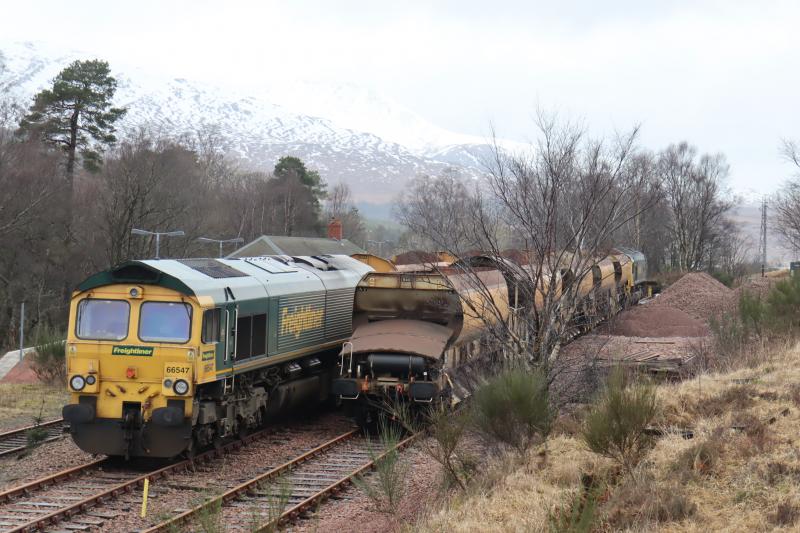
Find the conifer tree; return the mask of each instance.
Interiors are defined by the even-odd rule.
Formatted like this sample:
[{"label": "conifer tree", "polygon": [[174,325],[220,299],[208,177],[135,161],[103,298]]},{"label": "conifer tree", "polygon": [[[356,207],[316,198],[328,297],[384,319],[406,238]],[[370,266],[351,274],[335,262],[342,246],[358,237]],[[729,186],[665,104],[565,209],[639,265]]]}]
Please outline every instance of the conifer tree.
[{"label": "conifer tree", "polygon": [[117,88],[117,80],[110,75],[109,63],[101,60],[73,61],[53,79],[52,88],[44,89],[37,94],[28,114],[20,122],[21,132],[40,137],[44,142],[62,148],[67,155],[66,176],[71,193],[76,160],[79,156],[87,170],[95,170],[99,166],[103,149],[116,141],[114,124],[125,114],[126,109],[112,107],[112,100]]},{"label": "conifer tree", "polygon": [[279,160],[274,169],[274,175],[279,179],[293,176],[299,179],[302,184],[309,189],[313,196],[315,209],[319,211],[320,202],[327,197],[326,186],[317,171],[308,169],[300,158],[292,156],[284,156]]}]

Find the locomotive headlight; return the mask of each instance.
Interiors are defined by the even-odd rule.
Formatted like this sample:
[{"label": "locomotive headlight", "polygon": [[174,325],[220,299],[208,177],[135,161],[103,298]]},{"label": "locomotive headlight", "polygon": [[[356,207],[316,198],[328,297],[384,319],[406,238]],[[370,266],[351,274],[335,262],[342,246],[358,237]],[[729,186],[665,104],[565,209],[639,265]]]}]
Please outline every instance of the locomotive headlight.
[{"label": "locomotive headlight", "polygon": [[163,383],[163,386],[166,388],[171,388],[173,384],[173,381],[170,379],[165,379]]},{"label": "locomotive headlight", "polygon": [[137,298],[139,295],[140,294],[138,288],[134,288],[136,287],[130,289],[129,293],[132,298]]},{"label": "locomotive headlight", "polygon": [[80,391],[84,388],[86,384],[86,380],[80,375],[74,375],[70,380],[70,387],[76,391]]},{"label": "locomotive headlight", "polygon": [[88,375],[85,380],[86,384],[90,385],[90,386],[95,384],[96,382],[96,377],[93,375]]},{"label": "locomotive headlight", "polygon": [[173,389],[176,394],[180,395],[184,395],[188,392],[189,388],[188,382],[182,379],[179,379],[174,382]]}]

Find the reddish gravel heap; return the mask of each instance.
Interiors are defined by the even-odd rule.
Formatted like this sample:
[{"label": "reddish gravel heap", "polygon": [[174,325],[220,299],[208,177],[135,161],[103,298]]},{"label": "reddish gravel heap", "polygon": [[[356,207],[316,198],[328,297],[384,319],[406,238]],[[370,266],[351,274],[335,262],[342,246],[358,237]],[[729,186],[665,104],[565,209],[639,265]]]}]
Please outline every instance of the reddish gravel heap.
[{"label": "reddish gravel heap", "polygon": [[664,306],[657,306],[650,304],[645,304],[622,313],[608,325],[607,334],[631,337],[702,337],[709,334],[708,327],[701,321],[694,318],[682,310]]},{"label": "reddish gravel heap", "polygon": [[664,290],[662,294],[650,302],[633,308],[618,315],[605,329],[605,333],[630,337],[703,337],[710,334],[707,322],[710,317],[718,314],[725,309],[733,294],[731,290],[706,273],[688,273]]},{"label": "reddish gravel heap", "polygon": [[713,316],[717,316],[726,309],[730,300],[733,295],[733,291],[706,273],[688,273],[666,289],[650,305],[662,308],[670,308],[679,310],[701,321],[706,322]]},{"label": "reddish gravel heap", "polygon": [[24,360],[13,367],[0,381],[0,383],[28,384],[39,383],[39,380],[32,367],[32,359],[30,355],[27,355]]}]

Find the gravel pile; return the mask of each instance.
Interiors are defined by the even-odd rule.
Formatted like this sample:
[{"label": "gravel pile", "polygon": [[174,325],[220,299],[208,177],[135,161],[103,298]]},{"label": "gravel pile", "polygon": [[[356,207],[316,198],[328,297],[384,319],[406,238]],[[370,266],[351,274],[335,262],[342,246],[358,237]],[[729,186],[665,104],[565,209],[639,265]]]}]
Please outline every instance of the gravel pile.
[{"label": "gravel pile", "polygon": [[25,359],[13,367],[0,381],[0,383],[27,384],[41,383],[38,378],[33,369],[32,357],[29,354]]},{"label": "gravel pile", "polygon": [[603,332],[612,335],[631,337],[702,337],[709,334],[708,326],[702,321],[677,308],[648,304],[633,308],[620,314],[604,328]]},{"label": "gravel pile", "polygon": [[706,273],[688,273],[666,289],[648,306],[677,309],[703,322],[708,321],[710,317],[717,316],[726,309],[734,291],[730,289]]},{"label": "gravel pile", "polygon": [[709,335],[708,319],[717,316],[727,309],[734,295],[733,291],[706,273],[688,273],[671,285],[652,301],[622,312],[600,331],[606,334],[633,337],[703,337]]}]

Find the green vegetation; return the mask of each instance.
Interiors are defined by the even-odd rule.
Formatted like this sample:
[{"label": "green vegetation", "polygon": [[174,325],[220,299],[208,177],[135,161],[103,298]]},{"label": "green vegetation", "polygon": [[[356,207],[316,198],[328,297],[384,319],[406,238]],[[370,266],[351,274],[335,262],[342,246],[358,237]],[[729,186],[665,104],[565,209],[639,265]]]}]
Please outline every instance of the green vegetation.
[{"label": "green vegetation", "polygon": [[44,325],[38,328],[35,337],[35,344],[36,348],[33,357],[33,370],[42,383],[59,386],[66,384],[66,363],[65,359],[66,351],[66,334],[57,329]]},{"label": "green vegetation", "polygon": [[432,459],[441,466],[443,476],[440,487],[444,493],[454,487],[464,491],[475,472],[476,462],[462,447],[463,440],[471,426],[471,416],[465,409],[453,410],[448,406],[440,403],[433,403],[420,417],[415,413],[403,401],[386,407],[388,412],[407,430],[412,433],[427,432],[430,438],[417,440],[417,445]]},{"label": "green vegetation", "polygon": [[530,372],[520,368],[507,370],[492,379],[475,393],[472,402],[472,417],[475,428],[483,435],[496,442],[512,447],[520,454],[525,453],[535,442],[546,439],[550,431],[554,415],[548,399],[548,386],[547,379],[543,372],[536,370]]},{"label": "green vegetation", "polygon": [[217,501],[201,509],[197,516],[197,524],[203,533],[221,533],[225,531],[222,521],[222,510],[221,501]]},{"label": "green vegetation", "polygon": [[327,195],[325,182],[321,179],[320,174],[315,170],[308,169],[300,158],[292,156],[285,156],[280,158],[274,168],[273,175],[280,180],[295,178],[311,192],[315,210],[318,212],[321,201],[325,199]]},{"label": "green vegetation", "polygon": [[716,279],[729,288],[733,286],[736,279],[733,275],[729,272],[719,270],[715,270],[709,273]]},{"label": "green vegetation", "polygon": [[567,504],[559,507],[548,514],[548,528],[551,533],[590,533],[595,526],[598,502],[600,491],[598,487],[592,487],[587,490],[578,492],[568,500]]},{"label": "green vegetation", "polygon": [[777,333],[795,333],[800,324],[800,276],[793,276],[776,283],[768,295],[764,304],[763,317],[763,327]]},{"label": "green vegetation", "polygon": [[48,432],[45,428],[39,427],[37,424],[37,426],[29,430],[26,435],[26,445],[28,449],[32,449],[36,447],[40,444],[47,438]]},{"label": "green vegetation", "polygon": [[586,445],[595,453],[614,460],[632,477],[636,466],[645,454],[653,447],[654,439],[645,432],[659,410],[654,386],[639,380],[629,383],[622,368],[614,368],[606,385],[598,396],[586,417],[581,436]]},{"label": "green vegetation", "polygon": [[[280,475],[279,477],[259,485],[258,490],[262,493],[266,494],[266,498],[260,498],[257,505],[250,508],[250,531],[263,531],[267,533],[271,533],[279,530],[279,520],[286,508],[292,493],[292,489],[290,480]],[[266,515],[264,518],[264,511],[266,511]]]},{"label": "green vegetation", "polygon": [[84,61],[75,61],[59,73],[54,80],[52,88],[42,90],[36,96],[28,114],[20,122],[21,130],[40,138],[45,142],[63,149],[67,155],[67,174],[71,183],[77,154],[81,157],[86,169],[95,170],[100,166],[102,146],[116,142],[114,123],[125,114],[126,109],[110,107],[118,82],[110,74],[109,63],[99,60]]},{"label": "green vegetation", "polygon": [[371,477],[357,476],[353,479],[355,485],[371,499],[378,512],[395,515],[405,490],[408,468],[400,459],[400,451],[396,447],[402,438],[402,431],[397,425],[393,424],[382,418],[380,423],[378,447],[368,439],[368,453],[374,464],[374,471]]},{"label": "green vegetation", "polygon": [[766,295],[744,291],[740,296],[737,310],[722,313],[719,317],[711,317],[710,324],[715,342],[716,354],[719,362],[732,366],[739,362],[752,366],[759,363],[760,354],[757,348],[771,342],[795,339],[800,329],[800,276],[793,276],[777,282]]}]

